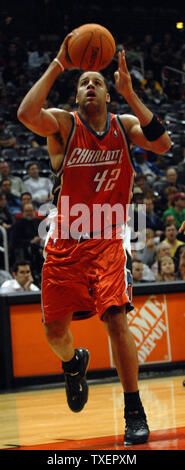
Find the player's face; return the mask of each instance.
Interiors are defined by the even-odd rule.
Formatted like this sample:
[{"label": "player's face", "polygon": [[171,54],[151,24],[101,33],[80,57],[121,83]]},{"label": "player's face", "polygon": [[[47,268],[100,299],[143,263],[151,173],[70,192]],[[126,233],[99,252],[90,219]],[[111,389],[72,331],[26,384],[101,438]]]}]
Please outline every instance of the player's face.
[{"label": "player's face", "polygon": [[102,104],[104,105],[108,102],[110,102],[110,96],[108,92],[102,75],[97,72],[85,72],[80,77],[77,91],[76,102],[82,108],[88,105],[98,105]]}]

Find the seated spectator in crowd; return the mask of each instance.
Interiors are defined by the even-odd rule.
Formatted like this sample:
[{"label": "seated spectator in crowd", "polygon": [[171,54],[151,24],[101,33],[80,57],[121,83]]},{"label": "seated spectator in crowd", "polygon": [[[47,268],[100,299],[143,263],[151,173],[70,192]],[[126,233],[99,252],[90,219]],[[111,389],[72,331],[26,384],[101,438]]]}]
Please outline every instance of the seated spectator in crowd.
[{"label": "seated spectator in crowd", "polygon": [[25,260],[20,260],[15,263],[13,267],[12,272],[13,279],[7,280],[1,285],[0,290],[0,294],[11,293],[16,292],[14,293],[27,291],[30,292],[35,292],[39,291],[39,288],[34,284],[29,261]]},{"label": "seated spectator in crowd", "polygon": [[11,182],[9,178],[5,178],[1,181],[0,182],[0,192],[6,196],[7,203],[7,207],[8,209],[14,217],[21,209],[21,204],[20,199],[19,197],[14,195],[11,190]]},{"label": "seated spectator in crowd", "polygon": [[176,251],[177,250],[179,246],[183,245],[183,242],[177,239],[177,232],[176,225],[174,224],[167,224],[165,228],[165,239],[162,241],[169,243],[170,247],[170,253],[173,258],[175,257]]},{"label": "seated spectator in crowd", "polygon": [[5,123],[3,118],[1,116],[0,119],[0,147],[1,149],[8,148],[18,148],[19,146],[17,143],[16,138],[17,137],[13,136],[12,132],[6,129]]},{"label": "seated spectator in crowd", "polygon": [[143,265],[142,261],[136,259],[132,261],[132,274],[133,284],[138,283],[144,282],[142,281],[143,275]]},{"label": "seated spectator in crowd", "polygon": [[162,281],[169,282],[178,280],[177,279],[177,277],[175,273],[175,265],[174,261],[172,257],[168,255],[166,255],[162,257],[161,258],[158,262],[158,274],[157,281],[161,282]]},{"label": "seated spectator in crowd", "polygon": [[12,175],[10,171],[10,167],[8,163],[8,162],[1,160],[0,163],[0,181],[1,181],[6,178],[8,178],[11,182],[11,192],[16,196],[20,197],[23,191],[25,190],[23,181],[22,180],[20,177]]},{"label": "seated spectator in crowd", "polygon": [[146,197],[144,197],[143,200],[143,204],[145,204],[146,208],[146,227],[149,228],[150,228],[156,232],[156,235],[161,236],[162,232],[163,232],[164,226],[162,222],[160,217],[154,212],[154,204],[152,198]]},{"label": "seated spectator in crowd", "polygon": [[155,80],[153,70],[147,70],[145,76],[145,77],[141,82],[141,86],[145,93],[145,96],[150,103],[154,103],[158,104],[166,101],[167,97],[163,91],[162,87],[159,82]]},{"label": "seated spectator in crowd", "polygon": [[168,225],[166,224],[172,224],[170,223],[175,224],[175,219],[173,215],[166,215],[164,218],[164,226]]},{"label": "seated spectator in crowd", "polygon": [[[16,214],[15,218],[16,220],[22,218],[23,216],[23,208],[25,204],[30,203],[32,204],[32,197],[30,193],[28,192],[23,192],[20,197],[21,201],[22,211],[17,214]],[[44,216],[39,214],[39,212],[35,210],[35,215],[36,219],[37,217],[41,219],[42,221],[44,218]]]},{"label": "seated spectator in crowd", "polygon": [[136,187],[139,187],[144,194],[149,187],[148,182],[147,184],[147,179],[146,175],[145,175],[142,173],[137,173],[135,176],[134,182]]},{"label": "seated spectator in crowd", "polygon": [[150,184],[156,181],[157,177],[163,176],[163,172],[154,164],[145,159],[145,154],[147,153],[143,150],[139,148],[137,148],[134,152],[134,166],[137,174],[138,173],[143,173],[147,178],[147,182]]},{"label": "seated spectator in crowd", "polygon": [[154,78],[153,70],[149,69],[148,69],[145,74],[145,78],[141,81],[141,87],[146,91],[147,89],[151,89],[155,88],[155,90],[157,90],[162,93],[163,91],[162,87],[158,81]]},{"label": "seated spectator in crowd", "polygon": [[11,259],[24,258],[28,259],[32,264],[32,269],[36,270],[38,273],[42,268],[43,261],[41,245],[41,240],[38,234],[38,228],[40,223],[40,219],[35,217],[35,210],[33,204],[28,203],[23,206],[23,217],[15,221],[14,225],[12,227],[10,237],[10,241]]},{"label": "seated spectator in crowd", "polygon": [[154,183],[154,190],[155,190],[164,196],[164,192],[167,187],[171,186],[175,186],[179,192],[184,192],[184,185],[178,183],[178,174],[175,168],[173,167],[169,167],[166,171],[165,177],[160,179],[159,181]]},{"label": "seated spectator in crowd", "polygon": [[163,196],[162,198],[161,205],[162,213],[166,210],[171,208],[173,204],[173,200],[174,196],[178,191],[176,187],[174,186],[167,186],[164,190]]},{"label": "seated spectator in crowd", "polygon": [[184,280],[185,282],[185,245],[184,245],[179,249],[181,250],[179,254],[178,267],[178,272],[179,278],[180,280]]},{"label": "seated spectator in crowd", "polygon": [[[142,282],[151,282],[155,281],[155,277],[148,265],[145,264],[141,261],[139,252],[132,249],[131,252],[132,260],[132,264],[135,262],[141,263],[142,266],[139,267],[137,264],[137,270],[135,269],[136,272],[134,276],[137,283],[137,272],[140,273],[138,272],[142,271]],[[135,265],[133,266],[135,267]],[[139,280],[138,282],[140,282]],[[132,274],[133,276],[133,273]]]},{"label": "seated spectator in crowd", "polygon": [[12,280],[12,276],[11,275],[8,271],[1,269],[0,270],[0,288],[4,282],[8,280]]},{"label": "seated spectator in crowd", "polygon": [[139,204],[143,204],[143,193],[141,189],[140,188],[140,187],[135,186],[133,189],[132,203],[134,204],[134,210],[138,211],[138,206]]},{"label": "seated spectator in crowd", "polygon": [[35,80],[38,78],[41,70],[44,71],[44,66],[45,68],[48,64],[49,66],[50,59],[49,54],[43,50],[43,46],[41,42],[39,40],[38,42],[34,42],[29,46],[28,55],[28,68],[30,71],[30,77]]},{"label": "seated spectator in crowd", "polygon": [[154,275],[156,280],[157,280],[158,272],[158,262],[162,257],[166,255],[167,256],[171,256],[170,251],[170,244],[164,241],[160,243],[159,243],[157,247],[156,248],[156,260],[151,267],[151,271],[152,271]]},{"label": "seated spectator in crowd", "polygon": [[180,246],[179,246],[177,250],[176,251],[175,257],[174,259],[176,267],[176,272],[179,272],[179,267],[180,259],[184,257],[185,257],[185,244],[184,244]]},{"label": "seated spectator in crowd", "polygon": [[14,218],[11,213],[7,207],[7,202],[6,195],[1,192],[0,193],[0,225],[2,225],[5,229],[9,230],[14,222]]},{"label": "seated spectator in crowd", "polygon": [[27,170],[29,178],[24,181],[24,185],[27,191],[31,193],[33,202],[36,208],[37,207],[38,208],[42,204],[52,199],[52,189],[53,185],[50,179],[45,177],[40,177],[39,174],[39,169],[37,164],[35,163],[30,163],[28,166]]},{"label": "seated spectator in crowd", "polygon": [[149,228],[146,228],[146,243],[144,249],[140,252],[139,256],[142,262],[150,267],[153,265],[156,259],[156,254],[157,252],[155,235],[153,230]]},{"label": "seated spectator in crowd", "polygon": [[185,259],[180,259],[179,264],[179,279],[185,281]]},{"label": "seated spectator in crowd", "polygon": [[173,216],[175,220],[176,228],[179,229],[182,223],[185,219],[185,193],[183,192],[180,193],[176,193],[173,195],[172,206],[163,212],[163,220],[167,215],[171,215]]}]

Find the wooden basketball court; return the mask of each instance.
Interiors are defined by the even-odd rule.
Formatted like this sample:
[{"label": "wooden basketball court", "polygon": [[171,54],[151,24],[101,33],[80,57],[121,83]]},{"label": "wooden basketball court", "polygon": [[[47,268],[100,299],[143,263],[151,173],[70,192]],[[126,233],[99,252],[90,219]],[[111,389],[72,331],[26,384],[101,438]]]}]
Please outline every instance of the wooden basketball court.
[{"label": "wooden basketball court", "polygon": [[[89,382],[89,399],[82,413],[72,413],[67,405],[64,388],[59,386],[48,388],[0,394],[0,419],[1,423],[0,434],[0,450],[66,450],[71,451],[78,450],[123,450],[123,436],[124,428],[123,411],[124,407],[122,389],[119,382],[94,385]],[[129,450],[185,450],[185,388],[182,384],[185,377],[181,376],[158,378],[140,380],[139,383],[141,396],[144,404],[151,432],[149,442],[143,445],[129,447]]]}]

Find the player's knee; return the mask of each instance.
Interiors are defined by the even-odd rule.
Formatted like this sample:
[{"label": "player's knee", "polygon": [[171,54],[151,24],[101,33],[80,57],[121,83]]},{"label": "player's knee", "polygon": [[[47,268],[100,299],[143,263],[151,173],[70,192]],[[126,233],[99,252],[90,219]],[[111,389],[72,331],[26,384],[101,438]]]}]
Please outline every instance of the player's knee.
[{"label": "player's knee", "polygon": [[107,310],[104,316],[104,322],[108,332],[111,336],[117,336],[125,334],[127,334],[128,330],[128,326],[127,321],[125,309],[123,306],[121,309],[116,311],[111,309]]},{"label": "player's knee", "polygon": [[59,325],[58,322],[55,322],[51,323],[45,323],[44,325],[44,329],[45,335],[48,341],[51,342],[52,342],[58,339],[59,337],[61,341],[65,337],[67,333],[66,329],[61,326],[63,325]]}]

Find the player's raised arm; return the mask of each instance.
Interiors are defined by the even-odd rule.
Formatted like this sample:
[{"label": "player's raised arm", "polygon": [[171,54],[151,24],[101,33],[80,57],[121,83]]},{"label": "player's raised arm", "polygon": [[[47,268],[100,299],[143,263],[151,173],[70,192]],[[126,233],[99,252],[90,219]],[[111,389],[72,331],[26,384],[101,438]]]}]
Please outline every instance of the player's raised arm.
[{"label": "player's raised arm", "polygon": [[34,132],[40,135],[45,136],[51,135],[59,131],[58,113],[56,113],[51,110],[44,109],[44,105],[47,97],[55,81],[61,72],[65,69],[73,68],[73,64],[69,60],[67,45],[72,33],[71,33],[66,36],[63,42],[56,58],[52,61],[47,69],[38,81],[33,86],[26,95],[18,108],[17,117],[24,125]]},{"label": "player's raised arm", "polygon": [[168,151],[172,144],[169,136],[159,119],[151,112],[139,98],[133,89],[131,77],[128,71],[124,51],[118,53],[118,69],[115,73],[115,82],[117,91],[123,96],[133,111],[136,116],[128,115],[122,116],[121,119],[125,127],[131,142],[147,150],[151,150],[156,153],[162,154]]}]

